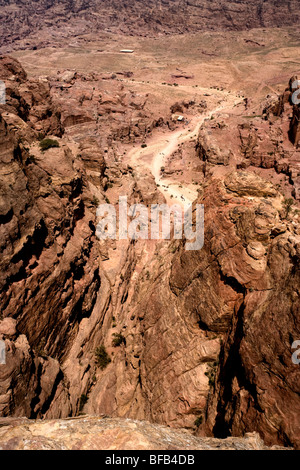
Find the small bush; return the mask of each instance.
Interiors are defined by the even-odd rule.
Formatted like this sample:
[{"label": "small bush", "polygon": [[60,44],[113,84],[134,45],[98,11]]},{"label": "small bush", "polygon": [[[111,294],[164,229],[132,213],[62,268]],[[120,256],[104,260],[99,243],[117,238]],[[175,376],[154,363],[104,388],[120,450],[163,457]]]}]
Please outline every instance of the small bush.
[{"label": "small bush", "polygon": [[210,388],[211,387],[214,387],[215,383],[216,369],[217,371],[218,362],[215,361],[214,363],[209,363],[207,364],[209,369],[204,373],[208,379]]},{"label": "small bush", "polygon": [[31,163],[35,164],[36,163],[36,159],[34,155],[30,154],[27,159],[26,162],[27,166],[28,165]]},{"label": "small bush", "polygon": [[197,428],[201,425],[203,421],[203,417],[202,416],[198,416],[200,417],[197,417],[194,423],[194,424]]},{"label": "small bush", "polygon": [[98,198],[94,196],[93,195],[92,204],[93,206],[98,207],[100,202]]},{"label": "small bush", "polygon": [[125,343],[125,337],[120,333],[115,333],[113,334],[114,338],[112,342],[112,345],[115,347],[119,347],[120,345]]},{"label": "small bush", "polygon": [[147,143],[146,145],[145,143],[141,145],[141,148],[146,148],[147,147]]},{"label": "small bush", "polygon": [[288,218],[289,215],[292,210],[292,207],[294,203],[294,199],[292,198],[285,198],[283,204],[285,208],[285,218]]},{"label": "small bush", "polygon": [[101,346],[97,348],[95,352],[96,360],[96,365],[102,369],[102,370],[106,368],[107,366],[111,361],[111,360],[108,354],[107,353],[106,349],[102,344]]},{"label": "small bush", "polygon": [[52,139],[47,138],[40,141],[39,145],[42,151],[45,151],[49,149],[50,148],[58,148],[59,146],[59,144],[57,140],[54,140]]}]

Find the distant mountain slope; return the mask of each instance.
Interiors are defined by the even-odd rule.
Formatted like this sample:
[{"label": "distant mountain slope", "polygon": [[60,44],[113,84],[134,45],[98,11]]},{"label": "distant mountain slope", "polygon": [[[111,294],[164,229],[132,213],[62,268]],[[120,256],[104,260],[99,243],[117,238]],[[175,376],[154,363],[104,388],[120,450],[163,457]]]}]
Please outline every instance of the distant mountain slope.
[{"label": "distant mountain slope", "polygon": [[83,33],[94,31],[109,31],[142,35],[164,33],[170,34],[208,30],[230,29],[237,30],[261,27],[275,27],[293,25],[299,23],[300,17],[300,0],[150,0],[68,0],[64,1],[52,0],[31,1],[27,0],[0,0],[0,19],[3,31],[0,38],[0,48],[33,36],[38,40],[53,33],[62,37],[73,37]]}]

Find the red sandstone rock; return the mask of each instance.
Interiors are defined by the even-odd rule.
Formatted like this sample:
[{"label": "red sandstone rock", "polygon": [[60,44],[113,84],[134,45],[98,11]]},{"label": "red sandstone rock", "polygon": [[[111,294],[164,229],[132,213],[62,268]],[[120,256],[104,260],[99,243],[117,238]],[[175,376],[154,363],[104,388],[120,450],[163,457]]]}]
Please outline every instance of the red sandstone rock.
[{"label": "red sandstone rock", "polygon": [[[61,89],[57,82],[28,80],[19,65],[10,59],[2,58],[0,64],[10,83],[7,104],[0,107],[0,165],[1,169],[0,210],[1,254],[0,339],[6,341],[7,363],[0,368],[0,415],[56,418],[74,416],[81,412],[149,420],[174,427],[184,427],[201,435],[239,435],[257,430],[267,443],[299,447],[299,367],[291,361],[291,344],[299,337],[299,217],[294,206],[290,209],[279,188],[251,170],[283,171],[289,174],[293,188],[298,188],[297,151],[288,139],[288,103],[284,99],[284,108],[276,123],[271,126],[272,111],[266,119],[256,116],[251,124],[237,113],[205,122],[201,129],[195,153],[202,158],[205,172],[198,200],[205,205],[205,244],[202,251],[185,251],[185,241],[98,242],[95,235],[96,206],[109,198],[116,204],[121,189],[133,201],[149,204],[164,201],[150,173],[134,170],[117,159],[115,140],[140,141],[156,125],[163,125],[164,120],[137,118],[134,124],[118,120],[112,110],[140,112],[141,102],[121,89],[113,96],[116,85],[99,77],[102,99],[92,93],[94,76],[85,81],[81,76],[65,76],[71,87]],[[74,122],[64,130],[61,120],[67,120],[74,103],[82,115],[91,119],[82,123]],[[95,352],[100,345],[105,346],[110,359],[105,368],[98,367]],[[57,140],[59,146],[42,151],[39,144],[39,133]],[[89,113],[99,109],[103,111],[103,142],[97,138],[97,119]],[[206,135],[208,143],[205,152],[199,152]],[[210,158],[212,142],[218,158]],[[117,347],[114,334],[122,339]]]}]

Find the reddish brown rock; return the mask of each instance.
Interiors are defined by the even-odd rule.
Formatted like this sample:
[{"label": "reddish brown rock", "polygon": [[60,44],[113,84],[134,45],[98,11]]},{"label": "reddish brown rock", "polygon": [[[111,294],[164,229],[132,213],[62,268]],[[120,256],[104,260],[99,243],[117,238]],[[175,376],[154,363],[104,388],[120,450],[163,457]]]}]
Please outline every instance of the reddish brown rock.
[{"label": "reddish brown rock", "polygon": [[[198,438],[182,430],[175,430],[164,426],[154,425],[147,422],[121,419],[106,419],[88,416],[82,418],[63,420],[49,420],[41,422],[22,419],[0,419],[0,450],[7,450],[128,450],[220,450],[268,450],[257,433],[249,433],[243,438],[229,438],[224,440],[209,438]],[[271,450],[283,450],[282,448],[274,446]],[[128,456],[125,461],[128,462]]]},{"label": "reddish brown rock", "polygon": [[[86,201],[93,199],[87,188],[83,162],[75,159],[68,147],[59,139],[60,148],[54,148],[42,152],[37,141],[37,131],[41,128],[44,132],[56,129],[56,135],[62,132],[59,117],[49,95],[49,85],[26,81],[26,75],[13,63],[21,80],[13,79],[11,86],[17,91],[13,100],[8,97],[7,104],[1,107],[0,126],[0,161],[2,180],[0,195],[1,267],[0,283],[1,287],[0,304],[1,313],[0,332],[7,344],[7,365],[1,367],[1,414],[25,415],[29,417],[45,415],[53,401],[60,397],[59,415],[67,416],[71,410],[62,372],[58,359],[69,349],[68,342],[77,331],[80,320],[92,311],[100,283],[98,253],[95,243],[94,210],[87,207]],[[6,71],[8,60],[4,59],[0,64]],[[25,116],[20,109],[27,109]]]},{"label": "reddish brown rock", "polygon": [[298,147],[300,140],[300,108],[299,104],[297,107],[296,104],[293,108],[293,115],[290,128],[290,134],[291,140],[296,147]]},{"label": "reddish brown rock", "polygon": [[[117,205],[119,194],[128,194],[130,202],[158,203],[165,200],[148,169],[123,164],[118,142],[141,142],[154,126],[164,125],[164,120],[144,115],[143,100],[124,90],[113,78],[65,74],[50,82],[30,81],[19,71],[19,78],[11,77],[8,104],[0,108],[0,164],[1,170],[0,211],[1,253],[0,340],[5,341],[7,361],[0,369],[0,412],[2,416],[25,416],[33,418],[59,418],[85,413],[148,420],[173,427],[183,427],[200,435],[230,436],[257,431],[267,443],[299,447],[299,367],[291,361],[293,341],[299,338],[299,217],[295,200],[284,197],[272,177],[280,170],[290,176],[289,191],[298,189],[297,150],[288,139],[290,105],[286,101],[281,116],[252,114],[250,122],[241,113],[240,105],[227,114],[204,122],[199,135],[199,145],[207,134],[217,158],[204,158],[198,202],[205,205],[205,243],[203,249],[193,252],[185,250],[185,241],[125,240],[98,241],[95,235],[97,204],[106,201]],[[64,130],[60,120],[70,117],[74,102],[82,116],[91,117],[91,121],[75,123]],[[43,151],[38,140],[40,132],[55,141],[53,147]],[[129,107],[134,116],[131,122],[123,119]],[[174,152],[173,157],[185,155],[186,148]],[[84,447],[84,441],[72,441],[75,447]],[[197,152],[189,141],[188,152]],[[33,441],[33,446],[42,446],[41,442]],[[100,437],[97,446],[104,446]],[[16,447],[24,445],[21,438]]]},{"label": "reddish brown rock", "polygon": [[[251,0],[246,3],[240,0],[226,0],[218,1],[196,0],[187,3],[180,0],[166,0],[162,2],[155,0],[143,2],[137,0],[127,3],[116,0],[92,0],[87,4],[82,0],[62,4],[57,0],[53,1],[43,0],[37,5],[25,0],[19,5],[12,2],[2,2],[0,19],[3,29],[0,45],[4,49],[8,49],[11,44],[22,49],[44,47],[69,43],[73,39],[77,41],[80,34],[109,32],[138,35],[177,34],[207,30],[245,30],[251,28],[261,28],[297,25],[299,18],[299,4],[297,0],[284,0],[279,4],[274,0],[262,3],[258,0]],[[254,41],[253,44],[260,45]]]}]

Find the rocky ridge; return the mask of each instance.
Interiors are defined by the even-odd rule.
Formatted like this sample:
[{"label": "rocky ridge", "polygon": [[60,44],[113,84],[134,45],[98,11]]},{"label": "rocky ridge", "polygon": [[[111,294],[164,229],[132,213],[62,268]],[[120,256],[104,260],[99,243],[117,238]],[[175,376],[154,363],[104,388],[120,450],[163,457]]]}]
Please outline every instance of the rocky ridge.
[{"label": "rocky ridge", "polygon": [[92,30],[98,33],[105,31],[133,35],[181,34],[207,30],[215,31],[224,29],[239,30],[254,28],[268,28],[295,25],[299,22],[299,2],[295,0],[284,0],[279,3],[275,0],[251,0],[247,2],[239,0],[223,0],[219,1],[195,0],[191,1],[181,0],[151,0],[147,2],[136,0],[130,2],[117,0],[95,0],[87,2],[83,0],[67,1],[63,2],[46,0],[32,3],[26,0],[15,2],[8,0],[0,0],[0,18],[3,28],[0,43],[3,52],[10,52],[10,47],[22,49],[62,45],[72,41],[77,41]]},{"label": "rocky ridge", "polygon": [[[39,422],[22,419],[10,419],[6,420],[0,419],[0,450],[7,450],[138,450],[262,450],[269,450],[256,433],[247,434],[244,438],[228,438],[224,440],[209,438],[197,438],[181,430],[174,430],[166,427],[139,421],[101,418],[87,416],[82,418],[63,420],[55,420]],[[284,450],[278,446],[274,446],[271,450]]]}]

